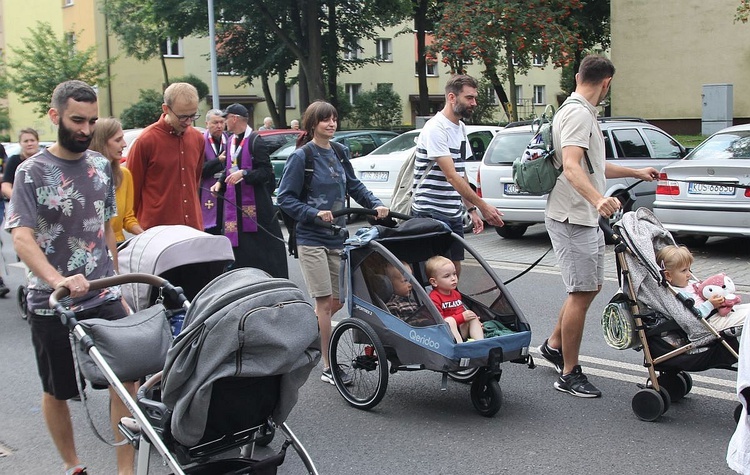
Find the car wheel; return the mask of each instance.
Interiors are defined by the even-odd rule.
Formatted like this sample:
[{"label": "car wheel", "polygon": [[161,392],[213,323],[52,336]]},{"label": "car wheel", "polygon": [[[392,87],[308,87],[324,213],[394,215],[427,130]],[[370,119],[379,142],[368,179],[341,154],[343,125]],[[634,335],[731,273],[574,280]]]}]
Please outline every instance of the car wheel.
[{"label": "car wheel", "polygon": [[506,239],[518,239],[522,237],[525,233],[529,225],[509,225],[507,224],[501,227],[495,227],[497,234]]},{"label": "car wheel", "polygon": [[472,231],[474,226],[470,216],[469,213],[464,213],[463,218],[463,231],[465,235],[470,234]]},{"label": "car wheel", "polygon": [[701,247],[705,245],[709,237],[710,236],[704,235],[675,235],[675,240],[684,245],[688,247]]}]

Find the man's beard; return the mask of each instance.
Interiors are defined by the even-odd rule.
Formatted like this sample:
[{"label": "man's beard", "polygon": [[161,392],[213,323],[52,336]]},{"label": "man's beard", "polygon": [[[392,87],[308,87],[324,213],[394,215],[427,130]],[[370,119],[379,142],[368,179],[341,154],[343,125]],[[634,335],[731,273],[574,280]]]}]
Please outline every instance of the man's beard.
[{"label": "man's beard", "polygon": [[59,123],[58,134],[58,141],[63,148],[73,153],[82,153],[87,150],[93,137],[89,135],[86,141],[80,141],[75,139],[75,133],[73,132],[64,125],[64,121],[61,119]]},{"label": "man's beard", "polygon": [[464,104],[456,103],[453,109],[454,113],[458,116],[464,119],[469,119],[473,112],[473,108]]}]

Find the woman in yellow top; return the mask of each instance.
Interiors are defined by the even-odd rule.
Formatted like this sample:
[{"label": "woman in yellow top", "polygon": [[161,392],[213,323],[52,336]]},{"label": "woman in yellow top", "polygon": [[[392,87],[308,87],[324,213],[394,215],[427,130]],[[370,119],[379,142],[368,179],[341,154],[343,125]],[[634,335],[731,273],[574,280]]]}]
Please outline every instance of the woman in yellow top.
[{"label": "woman in yellow top", "polygon": [[90,146],[91,150],[98,151],[110,161],[116,192],[117,215],[110,220],[118,244],[125,240],[123,229],[132,234],[141,234],[143,230],[134,214],[134,191],[131,173],[126,168],[121,166],[122,153],[126,145],[121,124],[116,118],[104,118],[97,121]]}]

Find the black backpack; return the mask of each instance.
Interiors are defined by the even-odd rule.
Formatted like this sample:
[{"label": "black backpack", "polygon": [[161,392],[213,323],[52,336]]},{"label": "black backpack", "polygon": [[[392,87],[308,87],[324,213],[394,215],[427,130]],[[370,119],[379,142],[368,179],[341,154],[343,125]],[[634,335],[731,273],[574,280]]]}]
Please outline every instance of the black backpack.
[{"label": "black backpack", "polygon": [[[305,154],[304,180],[302,189],[298,199],[305,203],[311,189],[311,184],[314,173],[314,153],[311,142],[308,143],[301,147]],[[285,226],[288,232],[288,240],[287,242],[289,255],[298,258],[298,253],[296,239],[296,227],[297,221],[279,207],[279,211]],[[331,141],[330,143],[335,155],[346,169],[348,162],[346,158],[344,145]]]}]

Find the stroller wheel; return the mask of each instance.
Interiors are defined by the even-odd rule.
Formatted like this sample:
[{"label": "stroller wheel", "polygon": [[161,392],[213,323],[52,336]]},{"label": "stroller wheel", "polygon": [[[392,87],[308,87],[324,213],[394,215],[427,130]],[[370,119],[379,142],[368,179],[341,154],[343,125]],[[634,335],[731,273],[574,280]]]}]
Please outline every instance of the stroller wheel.
[{"label": "stroller wheel", "polygon": [[385,350],[377,334],[368,323],[356,318],[348,318],[338,324],[332,334],[329,352],[331,367],[336,369],[332,373],[335,384],[342,397],[354,407],[365,410],[375,407],[383,398],[387,389],[388,377],[388,363]]},{"label": "stroller wheel", "polygon": [[463,370],[451,372],[448,372],[448,377],[457,382],[464,383],[468,384],[474,379],[476,375],[480,368],[476,367],[474,368],[470,368]]},{"label": "stroller wheel", "polygon": [[665,400],[661,394],[652,388],[645,388],[638,391],[633,397],[631,405],[633,411],[638,418],[644,421],[649,421],[649,422],[657,420],[665,411]]},{"label": "stroller wheel", "polygon": [[18,287],[16,295],[17,299],[17,304],[19,312],[20,317],[25,320],[27,319],[27,287],[22,285]]},{"label": "stroller wheel", "polygon": [[685,394],[689,394],[692,389],[693,385],[693,381],[692,377],[689,373],[684,371],[679,371],[678,376],[682,378],[685,382],[686,388]]},{"label": "stroller wheel", "polygon": [[499,382],[485,371],[476,376],[472,383],[470,393],[472,402],[476,410],[484,417],[492,417],[498,412],[502,404],[502,394]]},{"label": "stroller wheel", "polygon": [[687,382],[683,376],[679,373],[673,373],[661,373],[657,379],[659,384],[660,388],[666,390],[672,403],[676,402],[682,399],[688,392]]}]

